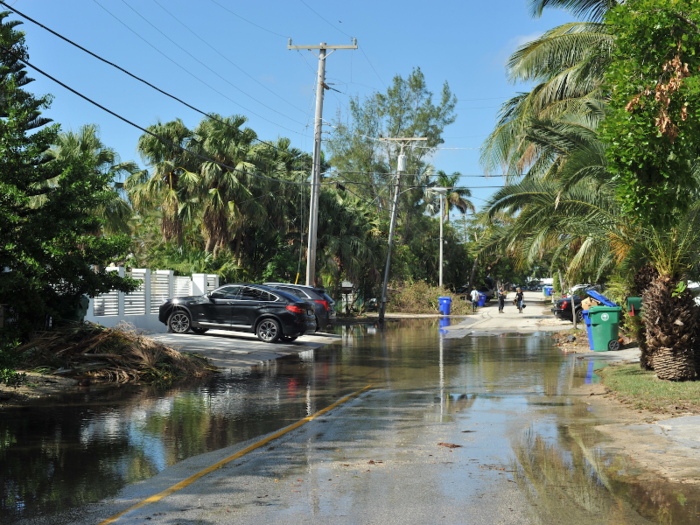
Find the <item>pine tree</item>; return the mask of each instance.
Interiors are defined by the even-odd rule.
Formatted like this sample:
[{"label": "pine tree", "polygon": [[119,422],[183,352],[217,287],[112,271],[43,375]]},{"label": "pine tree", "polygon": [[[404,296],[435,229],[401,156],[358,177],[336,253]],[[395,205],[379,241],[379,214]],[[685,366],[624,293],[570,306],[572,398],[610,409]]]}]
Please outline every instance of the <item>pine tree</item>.
[{"label": "pine tree", "polygon": [[28,57],[24,33],[15,29],[21,22],[5,20],[10,12],[2,12],[0,16],[0,304],[5,305],[5,324],[0,333],[0,340],[26,340],[32,332],[45,327],[48,316],[56,317],[76,307],[82,294],[92,296],[115,289],[129,291],[134,288],[131,281],[103,271],[96,271],[94,266],[125,258],[131,241],[126,237],[103,238],[94,235],[101,222],[90,212],[111,199],[107,190],[109,175],[94,169],[89,158],[74,158],[64,161],[52,159],[47,153],[51,145],[56,143],[59,127],[41,114],[49,107],[51,96],[36,97],[25,89],[31,82],[23,62]]}]

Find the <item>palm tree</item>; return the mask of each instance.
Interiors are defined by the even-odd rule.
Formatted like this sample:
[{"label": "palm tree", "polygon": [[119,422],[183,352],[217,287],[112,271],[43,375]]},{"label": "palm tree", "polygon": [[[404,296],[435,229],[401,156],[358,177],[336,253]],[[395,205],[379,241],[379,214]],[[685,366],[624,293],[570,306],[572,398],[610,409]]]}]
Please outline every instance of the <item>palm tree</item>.
[{"label": "palm tree", "polygon": [[[135,174],[127,179],[125,186],[134,208],[143,213],[156,208],[160,214],[160,224],[161,234],[164,242],[176,241],[179,247],[183,242],[183,227],[179,207],[180,180],[187,168],[188,156],[180,149],[164,142],[150,134],[144,134],[138,139],[137,150],[151,168],[151,172],[145,171]],[[160,122],[146,129],[150,132],[163,138],[178,146],[185,147],[193,134],[180,119],[164,123]]]},{"label": "palm tree", "polygon": [[540,160],[538,147],[523,137],[532,119],[554,119],[586,113],[592,105],[600,105],[607,96],[601,89],[604,73],[611,59],[615,39],[601,20],[607,10],[618,3],[612,0],[532,0],[530,4],[533,15],[540,16],[544,7],[561,7],[569,10],[576,16],[585,15],[590,21],[569,23],[552,29],[539,38],[520,47],[509,59],[507,69],[509,78],[513,83],[530,82],[536,83],[530,92],[517,95],[502,106],[497,126],[485,142],[481,155],[481,161],[488,173],[503,170],[504,174],[513,177],[525,174],[538,175],[539,171],[533,171],[529,168]]},{"label": "palm tree", "polygon": [[700,204],[696,204],[671,228],[642,227],[623,214],[620,203],[616,199],[617,183],[607,172],[605,149],[594,130],[579,123],[541,121],[534,124],[528,131],[528,139],[536,143],[542,152],[553,152],[560,155],[545,177],[528,178],[499,190],[487,205],[489,217],[504,211],[514,217],[512,223],[501,229],[492,229],[489,236],[480,243],[483,250],[507,250],[523,264],[531,263],[550,252],[554,259],[564,258],[567,262],[569,276],[587,273],[597,278],[606,271],[617,268],[625,275],[636,276],[650,266],[654,272],[641,289],[645,309],[646,341],[640,341],[644,349],[643,366],[652,367],[661,379],[682,380],[695,378],[700,354],[693,351],[696,342],[700,342],[700,314],[691,294],[679,284],[696,268],[700,251]]},{"label": "palm tree", "polygon": [[448,176],[442,169],[437,172],[437,182],[439,186],[450,189],[444,196],[445,202],[444,210],[445,218],[449,223],[450,217],[450,212],[456,208],[464,215],[468,211],[475,212],[475,206],[468,198],[472,196],[470,189],[458,186],[459,180],[462,176],[460,172],[455,172]]},{"label": "palm tree", "polygon": [[181,202],[180,215],[188,219],[199,213],[207,241],[204,251],[216,253],[227,246],[235,239],[237,244],[236,257],[240,260],[241,231],[247,220],[264,220],[268,213],[259,200],[268,182],[250,175],[258,172],[258,163],[263,161],[262,149],[251,147],[257,136],[251,128],[240,129],[248,119],[243,116],[223,117],[215,115],[217,120],[205,118],[198,125],[188,143],[189,149],[193,152],[235,168],[235,171],[223,167],[216,162],[191,159],[191,167],[182,174],[182,183],[187,197]]},{"label": "palm tree", "polygon": [[132,161],[122,162],[114,149],[106,147],[99,137],[99,131],[97,126],[93,124],[88,124],[80,127],[77,132],[70,131],[59,134],[55,145],[47,152],[49,157],[58,160],[81,160],[88,163],[95,171],[107,176],[111,183],[104,189],[108,191],[110,198],[93,212],[103,222],[102,231],[107,235],[131,232],[128,222],[132,215],[132,210],[128,203],[122,198],[123,184],[122,179],[140,171],[138,165]]}]

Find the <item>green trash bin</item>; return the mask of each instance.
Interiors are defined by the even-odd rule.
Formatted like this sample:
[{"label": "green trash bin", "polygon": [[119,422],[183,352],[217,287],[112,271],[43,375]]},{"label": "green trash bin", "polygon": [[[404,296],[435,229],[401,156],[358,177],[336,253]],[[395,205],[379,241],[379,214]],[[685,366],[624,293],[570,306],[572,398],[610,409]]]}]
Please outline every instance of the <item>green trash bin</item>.
[{"label": "green trash bin", "polygon": [[593,338],[593,350],[599,352],[619,349],[619,322],[622,308],[618,307],[600,306],[595,306],[590,308],[589,313]]}]

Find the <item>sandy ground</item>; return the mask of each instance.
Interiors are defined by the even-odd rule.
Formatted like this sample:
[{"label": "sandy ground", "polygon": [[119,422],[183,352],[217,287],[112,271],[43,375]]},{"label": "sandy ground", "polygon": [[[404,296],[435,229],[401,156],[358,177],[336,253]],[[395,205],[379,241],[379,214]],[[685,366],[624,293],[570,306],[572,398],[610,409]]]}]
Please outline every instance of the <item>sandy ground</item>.
[{"label": "sandy ground", "polygon": [[0,383],[0,408],[10,406],[35,402],[37,399],[80,388],[78,385],[78,380],[74,379],[56,376],[50,376],[33,373],[27,373],[27,382],[19,387],[11,387]]}]

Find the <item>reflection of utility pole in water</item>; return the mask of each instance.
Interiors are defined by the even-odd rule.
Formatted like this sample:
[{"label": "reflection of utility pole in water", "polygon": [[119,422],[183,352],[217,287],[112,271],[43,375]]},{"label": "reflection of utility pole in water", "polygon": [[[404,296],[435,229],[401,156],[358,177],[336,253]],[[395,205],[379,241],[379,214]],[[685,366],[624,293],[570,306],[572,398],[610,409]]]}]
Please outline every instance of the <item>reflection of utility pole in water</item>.
[{"label": "reflection of utility pole in water", "polygon": [[445,382],[444,371],[444,339],[442,335],[438,333],[439,341],[439,377],[440,397],[441,401],[440,406],[440,415],[442,419],[443,414],[445,401],[444,396],[444,386]]}]

